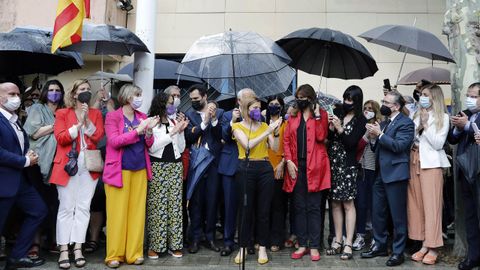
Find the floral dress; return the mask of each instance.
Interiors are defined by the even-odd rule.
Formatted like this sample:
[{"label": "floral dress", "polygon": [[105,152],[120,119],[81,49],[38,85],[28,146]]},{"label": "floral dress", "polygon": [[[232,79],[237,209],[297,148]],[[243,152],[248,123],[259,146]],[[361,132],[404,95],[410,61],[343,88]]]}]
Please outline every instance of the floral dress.
[{"label": "floral dress", "polygon": [[[328,153],[331,165],[331,181],[330,198],[334,200],[345,201],[355,199],[357,191],[356,186],[356,180],[358,172],[358,166],[347,166],[347,153],[343,141],[338,133],[334,133],[333,138],[330,142],[328,149]],[[349,135],[353,133],[357,117],[353,117],[351,121],[344,126],[344,136]]]}]

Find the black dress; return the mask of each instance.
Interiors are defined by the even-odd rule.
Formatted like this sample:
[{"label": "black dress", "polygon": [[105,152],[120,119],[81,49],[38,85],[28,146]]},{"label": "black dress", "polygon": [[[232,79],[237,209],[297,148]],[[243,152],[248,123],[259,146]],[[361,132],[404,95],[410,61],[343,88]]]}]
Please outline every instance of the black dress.
[{"label": "black dress", "polygon": [[[355,199],[357,190],[356,187],[356,180],[358,172],[358,162],[356,159],[357,147],[360,140],[365,133],[367,120],[363,115],[355,116],[344,127],[344,131],[341,135],[336,132],[329,131],[329,144],[328,151],[331,167],[331,181],[330,198],[334,200],[345,201]],[[341,120],[343,125],[343,116],[337,112],[336,114]]]}]

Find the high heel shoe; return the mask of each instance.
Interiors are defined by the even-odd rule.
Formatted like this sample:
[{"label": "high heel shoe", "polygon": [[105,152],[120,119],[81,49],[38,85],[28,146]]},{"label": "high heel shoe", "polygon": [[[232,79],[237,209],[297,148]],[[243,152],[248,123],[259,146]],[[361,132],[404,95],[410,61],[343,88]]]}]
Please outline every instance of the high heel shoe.
[{"label": "high heel shoe", "polygon": [[[67,258],[68,259],[60,260],[57,262],[60,269],[69,269],[71,267],[70,260],[67,256]],[[69,250],[67,249],[65,250],[61,250],[60,253],[60,257],[61,255],[61,254],[66,252],[68,255]]]},{"label": "high heel shoe", "polygon": [[[342,250],[342,246],[343,244],[337,241],[336,241],[332,243],[331,247],[326,250],[326,254],[330,256],[331,255],[336,255],[340,254]],[[339,246],[335,248],[333,246],[334,244],[338,244]]]}]

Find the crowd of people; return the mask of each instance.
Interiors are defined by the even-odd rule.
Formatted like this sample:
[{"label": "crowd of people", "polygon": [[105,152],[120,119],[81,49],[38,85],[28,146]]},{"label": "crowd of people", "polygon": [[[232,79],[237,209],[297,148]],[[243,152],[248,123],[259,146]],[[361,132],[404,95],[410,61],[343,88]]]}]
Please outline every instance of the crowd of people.
[{"label": "crowd of people", "polygon": [[[445,210],[445,170],[452,165],[445,150],[451,144],[457,144],[458,179],[461,184],[468,248],[467,256],[457,267],[463,270],[480,266],[480,230],[476,182],[478,177],[469,167],[480,142],[480,83],[474,83],[468,88],[464,111],[452,116],[447,113],[442,88],[425,81],[419,82],[412,97],[405,97],[396,91],[386,91],[380,103],[374,100],[364,101],[362,88],[352,85],[343,92],[343,103],[334,105],[331,111],[321,107],[313,87],[303,84],[296,89],[294,100],[286,103],[280,95],[267,98],[266,109],[262,111],[262,102],[251,88],[237,92],[237,107],[225,112],[215,101],[209,100],[205,85],[193,85],[187,91],[193,108],[186,112],[179,111],[181,90],[173,85],[153,97],[148,115],[138,111],[143,103],[142,89],[132,84],[122,85],[115,101],[104,89],[93,93],[88,80],[77,80],[67,89],[58,80],[49,80],[41,90],[31,89],[22,96],[17,85],[10,82],[0,83],[0,233],[9,240],[16,235],[15,243],[9,252],[5,269],[40,266],[46,261],[41,256],[41,245],[58,254],[58,268],[84,267],[87,262],[84,254],[98,251],[105,225],[106,246],[105,264],[112,269],[124,264],[142,265],[146,257],[153,260],[167,253],[180,259],[185,252],[196,254],[202,246],[227,257],[239,248],[233,262],[240,264],[256,253],[259,265],[269,263],[269,253],[292,247],[291,259],[300,259],[309,254],[311,261],[319,261],[322,249],[326,256],[337,256],[342,260],[352,260],[355,251],[363,251],[358,257],[367,258],[390,255],[386,262],[387,267],[403,264],[408,239],[419,244],[410,253],[410,260],[433,266],[438,260],[439,250],[444,244]],[[330,220],[328,244],[324,244],[325,218]],[[224,246],[218,246],[217,234],[220,227]]]}]

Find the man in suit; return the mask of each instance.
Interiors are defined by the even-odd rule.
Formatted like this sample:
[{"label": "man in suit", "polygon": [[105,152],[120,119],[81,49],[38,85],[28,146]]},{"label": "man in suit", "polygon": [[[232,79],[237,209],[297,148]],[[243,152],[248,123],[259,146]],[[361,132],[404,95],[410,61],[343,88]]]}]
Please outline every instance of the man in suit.
[{"label": "man in suit", "polygon": [[404,262],[404,251],[407,238],[407,220],[406,205],[408,181],[410,177],[409,162],[410,150],[414,137],[414,123],[409,117],[404,115],[401,111],[405,104],[403,97],[396,91],[390,91],[383,97],[381,112],[387,119],[380,124],[367,124],[367,128],[370,138],[376,138],[375,144],[372,147],[376,154],[376,162],[378,167],[376,179],[373,188],[373,207],[372,219],[375,244],[369,251],[361,254],[362,258],[371,258],[379,256],[387,256],[387,238],[388,234],[387,229],[387,216],[389,208],[394,228],[393,253],[385,264],[388,266],[397,266]]},{"label": "man in suit", "polygon": [[0,232],[2,231],[11,208],[15,205],[22,211],[25,217],[19,232],[16,243],[12,250],[5,266],[5,269],[11,269],[40,266],[46,261],[43,258],[31,259],[26,256],[37,229],[47,214],[47,208],[45,204],[38,193],[26,178],[24,171],[24,167],[35,166],[38,162],[38,157],[33,151],[29,151],[29,143],[27,135],[19,123],[18,118],[15,112],[20,107],[20,92],[18,87],[12,83],[2,83],[0,86],[0,176],[0,218]]},{"label": "man in suit", "polygon": [[[238,148],[236,143],[232,138],[232,124],[241,120],[240,110],[237,108],[224,113],[220,122],[222,129],[222,137],[224,144],[220,157],[218,169],[218,172],[221,176],[224,195],[225,212],[224,237],[224,246],[221,252],[221,256],[228,256],[233,252],[234,239],[236,226],[237,204],[238,195],[235,190],[235,175],[238,165]],[[246,98],[254,98],[256,95],[252,89],[244,88],[237,93],[237,103],[241,108],[241,102]]]},{"label": "man in suit", "polygon": [[[468,250],[466,258],[458,265],[458,269],[463,270],[469,270],[474,268],[480,266],[480,224],[478,214],[478,206],[477,196],[479,196],[475,183],[470,183],[466,178],[463,172],[459,168],[457,176],[460,182],[465,211],[465,225]],[[451,118],[451,123],[452,127],[449,133],[448,140],[450,144],[458,144],[457,149],[457,156],[463,154],[468,147],[477,147],[474,143],[474,136],[475,132],[472,126],[473,122],[480,128],[480,81],[469,86],[467,92],[467,96],[465,100],[466,110]]]},{"label": "man in suit", "polygon": [[188,250],[191,254],[198,252],[203,229],[206,240],[206,247],[216,252],[221,251],[214,243],[215,238],[217,215],[217,195],[219,186],[218,167],[218,162],[222,148],[221,137],[221,126],[219,122],[223,114],[223,110],[218,108],[214,102],[207,102],[207,90],[205,86],[197,84],[190,87],[188,91],[192,104],[193,109],[186,114],[189,120],[189,125],[185,131],[186,140],[188,145],[197,144],[200,137],[201,141],[201,147],[205,147],[215,157],[206,170],[205,174],[196,185],[189,204],[189,210],[191,223],[190,227],[191,229],[190,234],[191,242]]}]

